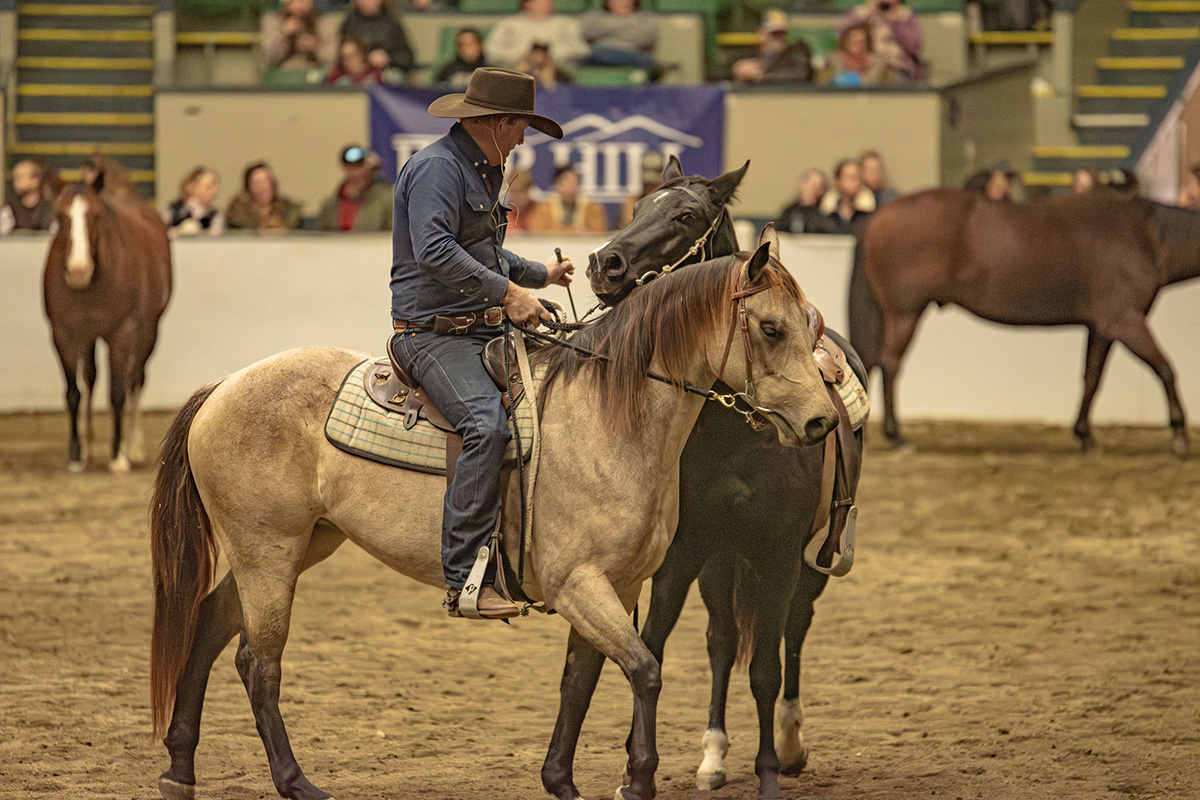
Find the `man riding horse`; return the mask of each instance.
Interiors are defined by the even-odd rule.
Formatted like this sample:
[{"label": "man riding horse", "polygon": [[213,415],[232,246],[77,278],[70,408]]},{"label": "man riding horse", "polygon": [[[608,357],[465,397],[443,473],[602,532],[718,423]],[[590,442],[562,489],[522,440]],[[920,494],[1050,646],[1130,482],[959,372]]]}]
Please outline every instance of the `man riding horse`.
[{"label": "man riding horse", "polygon": [[[463,439],[462,451],[445,495],[442,532],[442,562],[448,593],[445,605],[452,615],[476,555],[496,527],[499,511],[499,479],[502,460],[511,435],[501,396],[480,358],[486,344],[501,333],[505,317],[521,326],[552,317],[525,287],[540,288],[553,284],[568,285],[574,268],[570,261],[550,258],[543,264],[522,258],[502,247],[508,209],[499,203],[504,164],[510,152],[523,141],[526,126],[562,139],[560,124],[535,113],[535,83],[531,75],[483,67],[472,74],[466,93],[443,96],[428,106],[432,116],[459,120],[448,134],[411,157],[398,175],[394,191],[393,260],[391,275],[394,359],[417,381]],[[488,585],[478,592],[478,615],[495,620],[516,616],[519,608]]]}]

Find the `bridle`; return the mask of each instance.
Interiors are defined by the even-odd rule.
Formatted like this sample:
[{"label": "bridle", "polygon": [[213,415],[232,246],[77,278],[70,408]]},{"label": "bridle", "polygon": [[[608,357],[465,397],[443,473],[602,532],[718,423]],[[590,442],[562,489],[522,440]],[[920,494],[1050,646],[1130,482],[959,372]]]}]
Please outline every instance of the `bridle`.
[{"label": "bridle", "polygon": [[[707,255],[706,248],[708,241],[723,219],[727,217],[727,208],[722,204],[706,231],[694,241],[690,248],[676,261],[657,270],[653,269],[648,270],[635,280],[635,285],[640,286],[654,279],[670,273],[690,259],[699,255],[701,260],[706,260]],[[710,204],[685,184],[670,188],[668,191],[677,190],[683,191],[703,206]]]}]

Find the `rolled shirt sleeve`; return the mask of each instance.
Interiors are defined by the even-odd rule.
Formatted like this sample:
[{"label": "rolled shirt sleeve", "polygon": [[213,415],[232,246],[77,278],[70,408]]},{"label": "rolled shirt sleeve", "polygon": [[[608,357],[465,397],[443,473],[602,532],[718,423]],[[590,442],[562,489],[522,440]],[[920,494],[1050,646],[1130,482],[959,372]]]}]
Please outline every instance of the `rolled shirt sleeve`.
[{"label": "rolled shirt sleeve", "polygon": [[[509,279],[489,269],[469,254],[457,240],[460,223],[460,206],[463,193],[460,170],[451,162],[440,158],[432,158],[413,164],[400,188],[410,212],[410,238],[417,264],[426,275],[484,306],[501,303],[508,288]],[[543,266],[542,273],[544,279],[546,272]]]},{"label": "rolled shirt sleeve", "polygon": [[501,255],[508,263],[510,267],[510,278],[514,283],[527,288],[542,288],[546,286],[548,279],[548,270],[544,264],[524,258],[501,247]]}]

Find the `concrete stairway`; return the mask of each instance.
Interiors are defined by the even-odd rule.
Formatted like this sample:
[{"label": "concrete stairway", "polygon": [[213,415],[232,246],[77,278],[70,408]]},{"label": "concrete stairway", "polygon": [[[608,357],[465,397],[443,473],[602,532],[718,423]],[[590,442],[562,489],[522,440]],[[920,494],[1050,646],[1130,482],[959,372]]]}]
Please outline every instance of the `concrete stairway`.
[{"label": "concrete stairway", "polygon": [[153,197],[154,173],[152,22],[154,6],[145,0],[71,0],[67,2],[18,2],[18,34],[15,136],[8,149],[9,165],[25,157],[41,158],[58,167],[66,180],[79,180],[79,163],[97,149],[123,163],[146,198]]},{"label": "concrete stairway", "polygon": [[1108,55],[1096,60],[1096,83],[1076,86],[1076,111],[1072,120],[1079,144],[1072,147],[1035,147],[1035,172],[1026,174],[1026,183],[1032,187],[1070,186],[1072,170],[1084,166],[1105,170],[1126,166],[1132,153],[1131,144],[1144,133],[1151,120],[1151,108],[1167,98],[1169,86],[1185,67],[1186,55],[1200,40],[1200,0],[1132,0],[1129,4],[1127,27],[1112,31],[1108,45]]}]

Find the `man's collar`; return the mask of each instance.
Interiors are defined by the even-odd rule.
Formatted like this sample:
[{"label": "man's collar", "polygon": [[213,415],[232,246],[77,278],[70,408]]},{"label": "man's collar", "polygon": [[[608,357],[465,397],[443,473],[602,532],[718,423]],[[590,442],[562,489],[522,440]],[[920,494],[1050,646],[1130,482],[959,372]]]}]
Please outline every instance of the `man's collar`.
[{"label": "man's collar", "polygon": [[454,123],[450,131],[450,137],[463,155],[476,166],[496,167],[491,164],[478,144],[460,123]]}]

